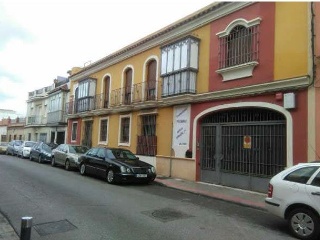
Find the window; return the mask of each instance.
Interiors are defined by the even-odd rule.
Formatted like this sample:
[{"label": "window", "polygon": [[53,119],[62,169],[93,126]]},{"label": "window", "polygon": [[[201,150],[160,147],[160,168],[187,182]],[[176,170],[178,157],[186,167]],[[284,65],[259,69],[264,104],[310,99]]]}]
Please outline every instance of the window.
[{"label": "window", "polygon": [[320,187],[320,173],[318,173],[313,180],[311,184],[311,185],[315,186]]},{"label": "window", "polygon": [[108,119],[106,118],[104,118],[100,120],[100,129],[99,142],[102,143],[107,143],[108,135],[107,137],[108,133]]},{"label": "window", "polygon": [[77,122],[73,122],[72,125],[71,142],[72,140],[73,142],[77,140],[77,131],[78,123]]},{"label": "window", "polygon": [[120,144],[130,145],[130,125],[131,117],[128,115],[124,116],[121,116],[120,119]]},{"label": "window", "polygon": [[170,45],[162,47],[161,52],[161,77],[163,77],[163,84],[162,95],[163,97],[196,92],[196,82],[198,67],[198,61],[199,39],[192,37],[188,37],[184,39]]},{"label": "window", "polygon": [[79,86],[77,90],[76,97],[76,101],[77,103],[76,108],[78,112],[93,110],[95,105],[94,104],[94,100],[96,84],[96,80],[94,79],[86,79],[86,80],[79,82]]},{"label": "window", "polygon": [[243,19],[238,19],[230,23],[225,30],[217,34],[219,38],[219,68],[216,72],[221,74],[224,80],[229,80],[247,77],[252,76],[253,68],[258,64],[259,54],[259,26],[261,19],[257,18],[250,21],[247,21]]},{"label": "window", "polygon": [[156,82],[157,76],[156,78],[157,68],[157,62],[154,60],[152,60],[148,63],[147,68],[147,78],[145,90],[145,96],[146,100],[155,100],[156,96]]},{"label": "window", "polygon": [[304,184],[307,183],[310,178],[318,169],[318,167],[303,167],[305,168],[301,168],[287,175],[284,179],[285,180],[293,182],[302,183]]},{"label": "window", "polygon": [[105,77],[104,82],[104,103],[103,103],[104,105],[103,106],[104,108],[108,108],[109,106],[109,101],[110,85],[110,76],[106,76],[108,77]]},{"label": "window", "polygon": [[131,104],[131,97],[132,93],[131,95],[132,89],[131,90],[132,86],[132,69],[130,68],[125,71],[125,80],[124,95],[124,99],[123,101],[125,105],[127,105]]},{"label": "window", "polygon": [[141,116],[141,134],[138,138],[137,143],[137,154],[141,155],[154,156],[156,155],[157,147],[156,126],[156,115],[143,115],[145,116]]}]

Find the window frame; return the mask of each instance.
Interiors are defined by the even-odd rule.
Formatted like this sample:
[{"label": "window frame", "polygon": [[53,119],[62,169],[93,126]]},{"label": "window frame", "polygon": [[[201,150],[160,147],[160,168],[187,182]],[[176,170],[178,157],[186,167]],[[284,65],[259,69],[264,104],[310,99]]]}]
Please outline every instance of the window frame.
[{"label": "window frame", "polygon": [[[218,58],[219,64],[216,74],[217,73],[223,76],[223,81],[238,79],[252,76],[254,67],[259,64],[259,43],[260,25],[261,19],[262,18],[258,17],[249,21],[242,18],[237,19],[233,21],[222,31],[216,34],[219,39],[218,50],[219,54]],[[231,35],[235,29],[240,26],[245,27],[245,31],[251,31],[251,34],[249,36],[251,40],[250,60],[242,62],[241,61],[237,64],[230,64],[227,62],[231,61],[228,55],[230,54],[229,45],[239,43],[240,40],[229,42]],[[245,50],[243,54],[247,54]],[[247,35],[243,37],[248,37]]]},{"label": "window frame", "polygon": [[[73,142],[77,142],[77,135],[78,123],[79,122],[75,121],[70,124],[72,124],[71,131],[71,140],[70,138],[71,142],[75,143]],[[76,126],[76,127],[73,126],[77,125]],[[75,129],[75,133],[74,131]]]},{"label": "window frame", "polygon": [[199,67],[199,51],[200,39],[189,35],[179,40],[162,47],[161,48],[161,65],[160,69],[163,80],[162,93],[162,97],[166,97],[171,96],[185,94],[192,94],[196,93],[196,86],[197,74]]},{"label": "window frame", "polygon": [[[132,118],[132,114],[128,114],[126,115],[120,115],[119,118],[119,124],[118,141],[118,146],[130,146],[131,138],[131,130]],[[129,119],[128,130],[128,141],[123,141],[123,122],[122,124],[123,119]]]},{"label": "window frame", "polygon": [[[100,118],[99,123],[99,127],[98,142],[100,144],[106,145],[108,144],[108,140],[109,126],[109,117],[102,117],[104,118]],[[102,121],[107,121],[106,126],[106,128],[105,139],[101,140],[102,128],[101,129],[102,125]]]}]

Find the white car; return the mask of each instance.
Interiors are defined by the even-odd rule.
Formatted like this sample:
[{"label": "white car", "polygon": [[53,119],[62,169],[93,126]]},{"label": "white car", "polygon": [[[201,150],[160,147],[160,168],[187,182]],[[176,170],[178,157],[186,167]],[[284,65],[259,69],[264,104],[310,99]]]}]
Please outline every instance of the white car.
[{"label": "white car", "polygon": [[27,158],[30,156],[30,152],[32,147],[37,143],[33,141],[24,141],[19,147],[17,151],[17,155],[18,157]]},{"label": "white car", "polygon": [[270,180],[267,198],[265,200],[267,210],[271,213],[287,220],[290,230],[294,236],[300,239],[320,239],[320,162],[313,162],[311,163],[301,163],[285,170],[277,174]]}]

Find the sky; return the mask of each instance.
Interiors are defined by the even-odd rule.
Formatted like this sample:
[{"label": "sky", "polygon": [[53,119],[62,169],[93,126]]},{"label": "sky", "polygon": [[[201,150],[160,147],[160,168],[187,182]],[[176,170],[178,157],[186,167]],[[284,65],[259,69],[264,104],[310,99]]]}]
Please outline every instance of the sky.
[{"label": "sky", "polygon": [[53,80],[58,76],[68,77],[67,71],[74,67],[82,67],[86,64],[96,61],[196,11],[212,3],[213,0],[112,0],[0,0],[0,109],[11,109],[23,116],[27,111],[28,92],[36,90],[53,84]]}]

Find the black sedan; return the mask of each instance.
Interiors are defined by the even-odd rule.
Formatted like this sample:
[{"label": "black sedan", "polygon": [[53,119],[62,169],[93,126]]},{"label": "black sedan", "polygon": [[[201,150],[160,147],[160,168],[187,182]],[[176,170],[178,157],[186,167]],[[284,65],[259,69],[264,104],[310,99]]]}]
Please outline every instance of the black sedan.
[{"label": "black sedan", "polygon": [[125,149],[117,148],[96,147],[92,148],[79,158],[80,175],[91,174],[106,178],[108,183],[128,182],[144,182],[149,183],[153,181],[156,177],[156,173],[155,168],[151,165],[145,162],[141,161],[130,151]]},{"label": "black sedan", "polygon": [[36,159],[39,163],[47,162],[51,162],[52,156],[52,149],[46,144],[42,142],[38,142],[38,143],[34,145],[31,149],[29,157],[30,160]]}]

